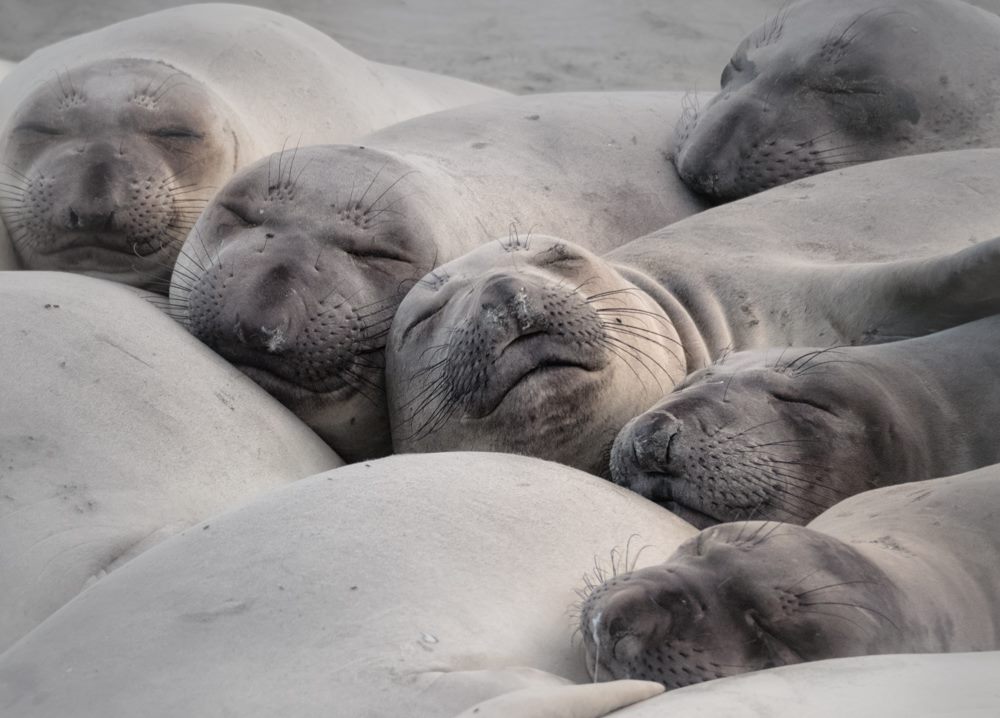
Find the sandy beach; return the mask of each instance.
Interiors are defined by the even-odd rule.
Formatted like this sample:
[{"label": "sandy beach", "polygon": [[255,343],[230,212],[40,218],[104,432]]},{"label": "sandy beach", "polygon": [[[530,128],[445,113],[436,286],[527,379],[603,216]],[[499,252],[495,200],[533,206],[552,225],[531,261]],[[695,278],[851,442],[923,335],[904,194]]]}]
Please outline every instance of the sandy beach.
[{"label": "sandy beach", "polygon": [[[519,93],[583,90],[642,89],[714,90],[732,50],[747,33],[782,8],[782,0],[463,0],[268,0],[250,3],[287,13],[320,29],[368,59],[453,75]],[[0,11],[0,58],[21,59],[35,49],[58,40],[134,16],[185,3],[175,0],[88,0],[69,4],[61,0],[7,0]],[[995,12],[1000,10],[1000,0],[978,0],[975,4]]]}]

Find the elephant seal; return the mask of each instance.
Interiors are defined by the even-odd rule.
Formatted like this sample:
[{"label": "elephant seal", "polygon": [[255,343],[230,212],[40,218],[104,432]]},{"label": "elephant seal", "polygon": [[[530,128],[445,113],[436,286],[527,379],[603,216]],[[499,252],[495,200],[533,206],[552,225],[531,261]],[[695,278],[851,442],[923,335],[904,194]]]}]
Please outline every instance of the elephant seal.
[{"label": "elephant seal", "polygon": [[512,233],[550,232],[579,236],[584,244],[601,252],[703,209],[706,205],[681,183],[669,161],[672,126],[690,98],[683,93],[575,93],[505,98],[417,118],[361,139],[362,146],[312,146],[279,153],[239,173],[212,200],[184,246],[173,276],[169,312],[190,327],[192,333],[258,381],[351,461],[388,453],[390,446],[383,386],[383,354],[386,331],[404,291],[432,269],[490,240],[513,223]]},{"label": "elephant seal", "polygon": [[506,693],[463,711],[457,718],[506,718],[513,716],[520,718],[599,718],[621,708],[650,698],[663,692],[664,688],[661,684],[648,681],[622,680],[581,685],[530,687]]},{"label": "elephant seal", "polygon": [[[826,660],[754,672],[685,687],[635,703],[612,714],[615,718],[703,718],[708,715],[730,718],[838,718],[911,718],[918,715],[945,715],[957,718],[993,718],[1000,700],[996,677],[1000,667],[1000,651],[968,653],[881,655]],[[555,687],[550,689],[525,689],[479,704],[478,718],[497,716],[531,716],[589,718],[603,715],[595,699],[605,685],[609,699],[620,692],[619,680],[582,686]],[[501,701],[510,706],[517,700],[515,710],[500,713]],[[589,713],[577,706],[596,709]]]},{"label": "elephant seal", "polygon": [[325,444],[269,396],[124,285],[67,273],[1,272],[0,309],[6,340],[0,344],[0,396],[0,576],[0,653],[92,582],[166,537],[267,490],[343,463]]},{"label": "elephant seal", "polygon": [[656,680],[671,688],[756,670],[823,659],[878,654],[984,651],[1000,649],[1000,541],[995,514],[1000,498],[1000,466],[995,465],[956,476],[892,486],[855,495],[821,514],[807,526],[759,521],[722,524],[706,529],[678,549],[665,563],[611,578],[590,594],[583,605],[580,625],[593,677]]},{"label": "elephant seal", "polygon": [[984,150],[919,156],[867,164],[782,187],[684,220],[599,257],[568,241],[542,237],[487,245],[439,268],[414,287],[401,304],[388,336],[386,373],[393,442],[395,451],[491,450],[523,453],[560,461],[594,473],[606,474],[612,440],[626,422],[658,401],[687,374],[708,365],[724,351],[777,346],[867,343],[918,336],[1000,311],[1000,239],[984,240],[1000,233],[1000,212],[982,196],[1000,196],[1000,151]]},{"label": "elephant seal", "polygon": [[618,435],[610,455],[613,481],[669,508],[701,529],[716,522],[755,519],[804,523],[845,497],[880,486],[952,475],[1000,461],[1000,448],[995,429],[1000,423],[1000,366],[995,359],[1000,340],[1000,315],[915,339],[860,347],[751,351],[734,354],[688,377],[660,403],[628,423]]},{"label": "elephant seal", "polygon": [[[147,552],[95,584],[0,657],[0,702],[6,718],[42,715],[106,716],[110,713],[151,715],[329,716],[333,705],[338,716],[397,717],[403,705],[412,718],[451,718],[472,705],[514,688],[589,680],[578,646],[571,642],[575,621],[570,614],[581,572],[597,563],[624,568],[674,549],[697,531],[665,510],[620,487],[563,466],[525,457],[458,452],[440,455],[397,456],[352,465],[299,481],[186,531]],[[618,545],[627,552],[609,556],[608,548]]]},{"label": "elephant seal", "polygon": [[173,8],[119,23],[45,47],[17,65],[0,84],[0,161],[4,166],[0,196],[0,213],[23,268],[76,271],[166,292],[171,270],[182,241],[208,199],[238,169],[295,141],[309,143],[346,141],[410,117],[503,94],[471,83],[391,68],[363,60],[323,34],[296,20],[270,11],[238,5],[210,4]]},{"label": "elephant seal", "polygon": [[957,0],[800,0],[784,7],[774,19],[762,25],[741,42],[721,76],[721,92],[700,110],[689,112],[679,124],[676,164],[680,175],[689,186],[716,200],[732,200],[803,177],[857,163],[906,155],[1000,145],[1000,19],[995,14]]}]

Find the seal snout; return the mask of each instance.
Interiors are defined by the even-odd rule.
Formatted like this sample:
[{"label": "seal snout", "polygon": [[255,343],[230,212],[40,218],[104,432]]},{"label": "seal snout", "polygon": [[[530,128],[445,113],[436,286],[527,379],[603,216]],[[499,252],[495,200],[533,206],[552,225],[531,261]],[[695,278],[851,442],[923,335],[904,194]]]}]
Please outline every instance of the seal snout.
[{"label": "seal snout", "polygon": [[632,458],[637,468],[644,471],[665,471],[671,460],[671,446],[681,430],[683,422],[671,413],[663,411],[646,414],[643,421],[636,424],[631,433],[631,446]]},{"label": "seal snout", "polygon": [[[588,600],[581,615],[581,630],[593,663],[616,678],[641,676],[646,672],[649,659],[682,638],[689,628],[704,612],[702,602],[689,589],[690,582],[665,565],[646,568],[616,577],[599,587]],[[656,676],[648,676],[655,680],[661,680]]]},{"label": "seal snout", "polygon": [[619,434],[612,447],[611,464],[612,477],[615,482],[654,500],[667,501],[673,498],[668,477],[663,474],[676,475],[671,470],[676,451],[676,443],[683,427],[683,421],[668,411],[651,411],[631,421]]},{"label": "seal snout", "polygon": [[510,334],[512,340],[518,337],[545,331],[550,326],[549,318],[543,307],[544,303],[542,294],[539,288],[521,278],[504,274],[498,274],[486,278],[479,290],[478,296],[486,322],[495,330]]},{"label": "seal snout", "polygon": [[[303,294],[302,272],[281,258],[261,258],[255,255],[225,259],[243,264],[240,282],[226,282],[214,272],[206,273],[190,295],[191,331],[195,336],[233,363],[266,370],[296,384],[303,383],[303,358],[310,369],[326,369],[321,353],[314,347],[306,347],[312,353],[304,358],[302,343],[304,338],[309,340],[310,322],[313,318]],[[308,371],[311,380],[314,371]]]}]

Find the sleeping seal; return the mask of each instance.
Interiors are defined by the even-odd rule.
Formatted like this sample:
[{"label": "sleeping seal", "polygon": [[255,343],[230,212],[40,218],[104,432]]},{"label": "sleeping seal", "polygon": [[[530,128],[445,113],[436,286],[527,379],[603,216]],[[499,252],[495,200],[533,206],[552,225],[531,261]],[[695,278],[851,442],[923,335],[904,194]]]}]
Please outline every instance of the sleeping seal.
[{"label": "sleeping seal", "polygon": [[568,241],[542,237],[486,245],[436,270],[414,287],[401,304],[388,336],[386,373],[394,449],[400,451],[471,449],[519,452],[551,459],[603,474],[614,437],[625,423],[657,402],[687,374],[707,366],[725,350],[777,346],[869,343],[918,336],[1000,311],[1000,238],[1000,211],[982,196],[1000,196],[1000,150],[982,150],[919,156],[872,163],[788,185],[701,214],[631,242],[600,257]]},{"label": "sleeping seal", "polygon": [[697,526],[750,518],[804,523],[845,497],[880,486],[952,475],[1000,461],[996,428],[1000,423],[1000,316],[994,316],[921,338],[861,347],[740,352],[693,374],[652,409],[630,421],[617,436],[610,458],[613,481],[666,506]]},{"label": "sleeping seal", "polygon": [[1000,146],[1000,17],[957,0],[803,0],[784,7],[774,19],[759,27],[739,45],[721,76],[721,92],[700,110],[689,112],[678,125],[677,168],[685,183],[715,200],[732,200],[802,177],[861,162],[945,150]]},{"label": "sleeping seal", "polygon": [[684,93],[572,93],[499,99],[418,118],[363,138],[361,146],[315,146],[286,151],[261,161],[234,177],[210,203],[185,245],[174,274],[169,312],[189,326],[193,334],[246,372],[302,418],[348,460],[389,453],[389,439],[383,385],[383,352],[386,332],[402,294],[426,273],[514,226],[513,233],[552,232],[580,237],[582,244],[602,252],[702,209],[706,205],[681,183],[668,159],[672,149],[670,127],[683,110]]},{"label": "sleeping seal", "polygon": [[671,688],[745,672],[815,660],[875,654],[983,651],[1000,649],[1000,530],[995,516],[1000,502],[1000,466],[994,465],[961,475],[882,488],[853,496],[818,516],[806,527],[775,522],[746,522],[715,525],[684,544],[664,564],[613,577],[593,591],[584,603],[580,623],[589,663],[596,679],[615,677],[656,680]]},{"label": "sleeping seal", "polygon": [[648,566],[647,556],[667,555],[697,532],[680,519],[633,493],[563,466],[524,457],[473,453],[401,456],[355,464],[299,481],[199,525],[146,552],[97,583],[0,657],[0,704],[5,718],[68,715],[81,718],[115,715],[172,716],[207,715],[398,718],[404,705],[407,718],[452,718],[475,703],[515,688],[589,680],[579,648],[571,640],[576,621],[569,615],[581,571]]},{"label": "sleeping seal", "polygon": [[0,162],[4,167],[0,196],[0,213],[23,268],[77,271],[165,292],[179,246],[207,200],[236,170],[291,143],[342,142],[417,115],[504,94],[467,82],[369,63],[307,25],[274,12],[239,5],[207,4],[173,8],[119,23],[45,47],[17,65],[0,84]]}]

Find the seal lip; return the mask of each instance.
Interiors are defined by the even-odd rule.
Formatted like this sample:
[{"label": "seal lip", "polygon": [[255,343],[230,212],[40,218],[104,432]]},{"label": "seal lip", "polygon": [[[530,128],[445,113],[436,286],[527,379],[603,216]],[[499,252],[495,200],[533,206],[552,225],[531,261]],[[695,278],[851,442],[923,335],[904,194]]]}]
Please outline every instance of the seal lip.
[{"label": "seal lip", "polygon": [[160,247],[147,254],[142,254],[115,248],[95,237],[95,241],[77,242],[47,249],[35,248],[34,254],[42,257],[57,258],[71,262],[75,268],[82,270],[98,270],[116,273],[134,271],[140,271],[137,263],[156,258],[168,248],[169,243],[165,243]]},{"label": "seal lip", "polygon": [[353,391],[353,387],[347,382],[343,382],[338,386],[327,391],[311,389],[292,382],[262,367],[238,362],[234,362],[232,365],[269,393],[283,403],[290,403],[301,399],[321,397],[335,400],[347,396]]},{"label": "seal lip", "polygon": [[560,372],[567,370],[574,370],[590,373],[600,370],[603,365],[599,362],[588,362],[587,358],[576,353],[569,347],[545,332],[523,335],[508,343],[500,352],[495,361],[495,383],[488,392],[482,392],[467,413],[471,418],[484,419],[494,414],[515,391],[528,382],[543,381]]},{"label": "seal lip", "polygon": [[554,375],[569,370],[576,370],[591,374],[594,370],[580,363],[557,360],[537,364],[529,368],[511,381],[507,383],[507,388],[497,395],[496,399],[484,404],[482,413],[477,413],[475,418],[487,418],[497,411],[508,397],[524,384],[533,381],[543,381],[550,378]]}]

